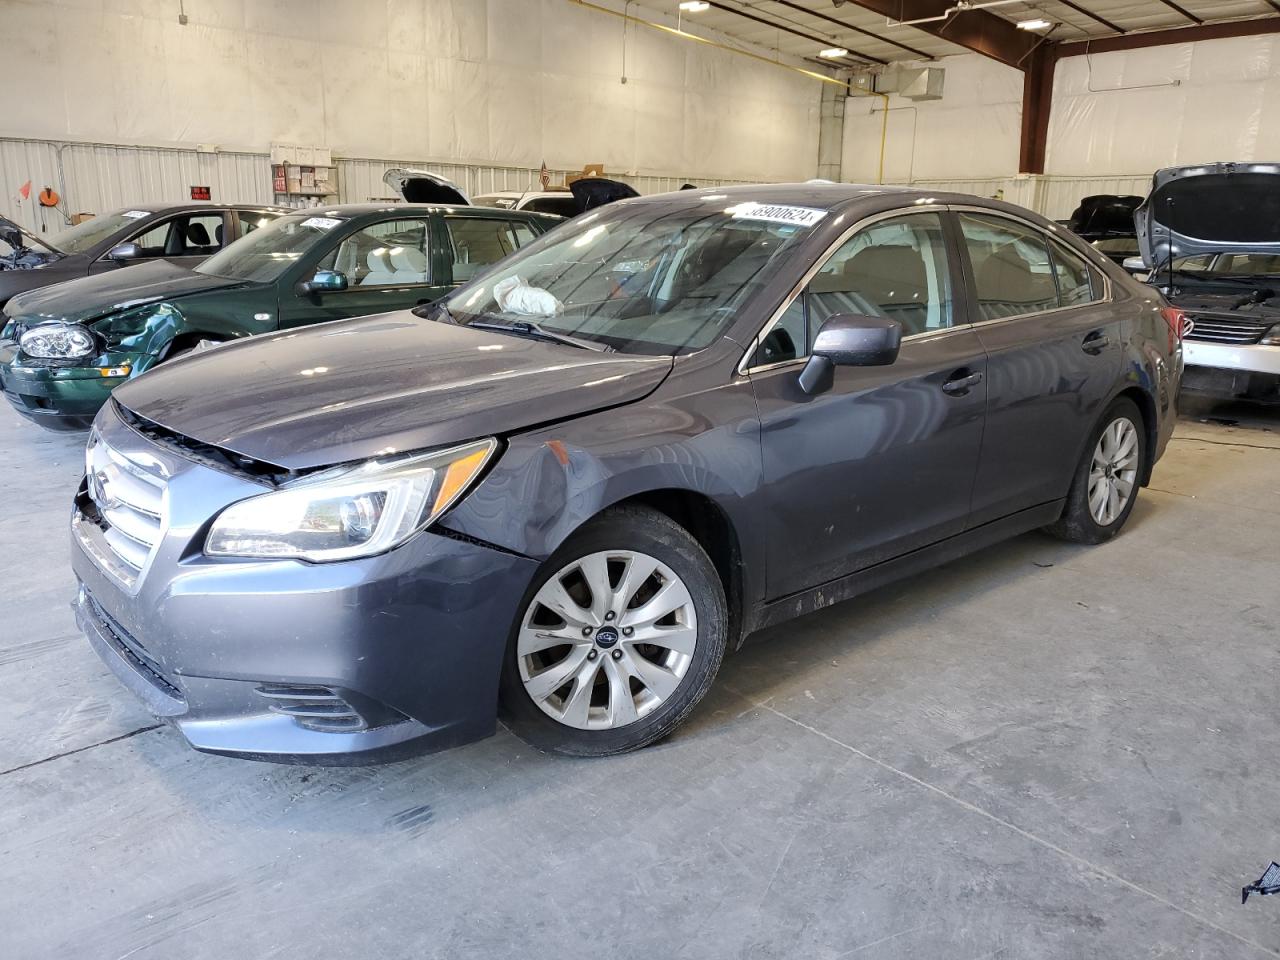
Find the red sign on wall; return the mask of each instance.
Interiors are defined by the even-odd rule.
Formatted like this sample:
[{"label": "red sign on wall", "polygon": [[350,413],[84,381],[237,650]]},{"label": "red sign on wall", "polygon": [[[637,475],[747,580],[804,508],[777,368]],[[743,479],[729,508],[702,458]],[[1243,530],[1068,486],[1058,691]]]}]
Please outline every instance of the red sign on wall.
[{"label": "red sign on wall", "polygon": [[207,186],[190,186],[191,200],[211,200],[211,187]]}]

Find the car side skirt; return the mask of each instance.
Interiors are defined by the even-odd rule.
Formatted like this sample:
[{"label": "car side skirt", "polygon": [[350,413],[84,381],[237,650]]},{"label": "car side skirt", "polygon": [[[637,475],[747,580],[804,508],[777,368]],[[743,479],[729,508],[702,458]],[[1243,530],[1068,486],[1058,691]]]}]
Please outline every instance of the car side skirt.
[{"label": "car side skirt", "polygon": [[929,546],[880,563],[819,586],[765,604],[748,625],[744,635],[839,603],[914,574],[928,570],[994,544],[1054,522],[1061,516],[1066,498],[1038,505],[990,522]]}]

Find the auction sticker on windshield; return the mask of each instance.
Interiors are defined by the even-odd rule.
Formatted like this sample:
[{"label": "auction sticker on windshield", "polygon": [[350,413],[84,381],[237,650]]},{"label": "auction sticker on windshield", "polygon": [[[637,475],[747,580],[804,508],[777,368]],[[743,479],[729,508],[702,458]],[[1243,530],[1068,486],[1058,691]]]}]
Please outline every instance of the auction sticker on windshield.
[{"label": "auction sticker on windshield", "polygon": [[813,226],[827,215],[827,211],[808,207],[752,202],[745,202],[733,208],[733,219],[744,219],[779,223],[805,227]]},{"label": "auction sticker on windshield", "polygon": [[303,221],[302,227],[314,227],[319,229],[328,230],[342,223],[343,219],[324,217],[311,217]]}]

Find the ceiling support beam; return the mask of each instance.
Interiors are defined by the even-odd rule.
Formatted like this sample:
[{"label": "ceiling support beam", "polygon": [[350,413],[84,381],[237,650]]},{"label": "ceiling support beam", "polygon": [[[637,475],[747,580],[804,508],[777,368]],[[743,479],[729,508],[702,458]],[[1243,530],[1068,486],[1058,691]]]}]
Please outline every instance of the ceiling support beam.
[{"label": "ceiling support beam", "polygon": [[843,30],[855,32],[880,42],[897,47],[923,59],[933,59],[933,55],[926,52],[844,21],[826,14],[820,11],[807,8],[791,0],[772,0],[772,2],[800,13],[820,19]]},{"label": "ceiling support beam", "polygon": [[1072,0],[1059,0],[1062,4],[1088,18],[1108,28],[1117,33],[1122,34],[1127,33],[1126,29],[1085,8]]},{"label": "ceiling support beam", "polygon": [[[1043,38],[1030,32],[1018,29],[1012,22],[985,10],[978,9],[956,12],[944,18],[911,25],[916,29],[1022,70],[1023,62],[1040,43]],[[933,17],[942,18],[954,4],[954,0],[850,0],[857,5],[895,20],[916,20]]]},{"label": "ceiling support beam", "polygon": [[[787,25],[764,18],[735,6],[716,0],[708,0],[711,7],[755,22],[770,28],[778,30],[800,37],[816,44],[821,49],[840,45],[831,40],[813,35],[796,29]],[[886,65],[887,61],[850,49],[850,55],[859,59],[875,64]],[[834,62],[830,62],[830,66],[839,66]]]},{"label": "ceiling support beam", "polygon": [[1166,6],[1197,25],[1201,25],[1205,22],[1202,19],[1191,13],[1172,0],[1159,0]]},{"label": "ceiling support beam", "polygon": [[1091,54],[1129,50],[1180,43],[1268,34],[1280,32],[1280,15],[1249,20],[1233,21],[1128,34],[1124,36],[1058,43],[1054,47],[1059,58]]}]

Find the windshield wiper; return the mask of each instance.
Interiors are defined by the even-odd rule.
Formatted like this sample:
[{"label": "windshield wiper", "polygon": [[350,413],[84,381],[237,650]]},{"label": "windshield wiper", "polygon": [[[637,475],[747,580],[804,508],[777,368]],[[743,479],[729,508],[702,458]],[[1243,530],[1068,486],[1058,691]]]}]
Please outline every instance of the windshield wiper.
[{"label": "windshield wiper", "polygon": [[598,352],[614,352],[614,348],[606,344],[582,339],[547,329],[531,321],[517,321],[510,323],[497,323],[486,321],[473,321],[464,325],[470,328],[496,331],[524,337],[539,339]]}]

